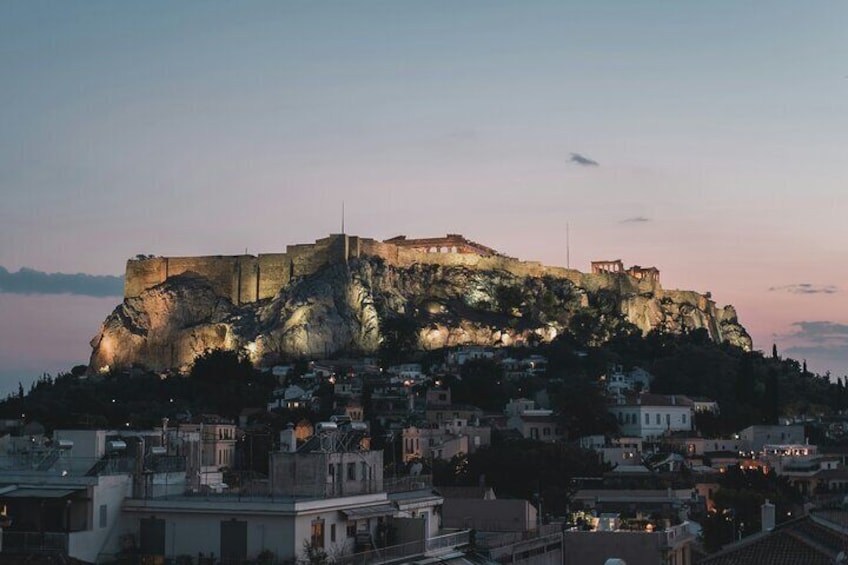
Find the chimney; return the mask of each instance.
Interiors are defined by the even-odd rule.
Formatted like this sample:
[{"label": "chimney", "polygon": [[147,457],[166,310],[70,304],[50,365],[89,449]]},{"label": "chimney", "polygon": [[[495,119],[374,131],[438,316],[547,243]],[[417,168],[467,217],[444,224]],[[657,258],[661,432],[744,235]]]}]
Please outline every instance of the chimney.
[{"label": "chimney", "polygon": [[775,526],[775,505],[771,503],[767,498],[761,508],[761,515],[762,531],[767,532],[773,530]]},{"label": "chimney", "polygon": [[291,422],[287,424],[286,429],[280,431],[280,451],[286,453],[294,453],[297,449],[297,443],[294,426]]}]

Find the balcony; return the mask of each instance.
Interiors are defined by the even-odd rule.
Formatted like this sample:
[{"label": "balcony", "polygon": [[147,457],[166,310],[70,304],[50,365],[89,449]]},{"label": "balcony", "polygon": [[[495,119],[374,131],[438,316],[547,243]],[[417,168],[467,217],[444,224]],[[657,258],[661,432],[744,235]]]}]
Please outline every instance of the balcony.
[{"label": "balcony", "polygon": [[390,493],[407,492],[432,488],[433,484],[432,479],[432,475],[416,475],[414,476],[388,477],[384,477],[383,483],[384,491]]},{"label": "balcony", "polygon": [[470,529],[436,536],[429,539],[385,547],[339,557],[334,560],[334,565],[352,565],[385,564],[397,561],[407,561],[412,557],[420,556],[425,557],[435,557],[455,550],[460,547],[467,546],[470,542]]},{"label": "balcony", "polygon": [[36,554],[57,554],[68,555],[68,533],[0,531],[0,553],[7,554],[29,555]]}]

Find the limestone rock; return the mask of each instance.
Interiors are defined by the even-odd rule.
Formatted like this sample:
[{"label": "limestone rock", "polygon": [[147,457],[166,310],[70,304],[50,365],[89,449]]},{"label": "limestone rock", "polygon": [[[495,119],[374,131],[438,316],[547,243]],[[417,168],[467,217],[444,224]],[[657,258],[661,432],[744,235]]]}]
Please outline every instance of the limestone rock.
[{"label": "limestone rock", "polygon": [[751,340],[731,306],[718,308],[708,296],[688,291],[667,291],[656,285],[648,285],[624,275],[582,275],[578,277],[523,276],[502,270],[480,270],[472,266],[417,264],[407,267],[391,266],[372,256],[326,266],[310,276],[294,280],[272,298],[238,306],[217,294],[205,278],[187,272],[127,299],[112,312],[92,342],[91,369],[140,365],[157,370],[188,366],[198,354],[209,348],[246,349],[256,363],[272,363],[284,356],[324,357],[340,351],[370,353],[379,349],[386,320],[404,315],[416,323],[421,350],[472,344],[499,347],[547,342],[572,329],[576,315],[591,318],[596,340],[606,340],[623,323],[632,324],[644,334],[658,327],[675,333],[705,328],[713,339],[750,349]]}]

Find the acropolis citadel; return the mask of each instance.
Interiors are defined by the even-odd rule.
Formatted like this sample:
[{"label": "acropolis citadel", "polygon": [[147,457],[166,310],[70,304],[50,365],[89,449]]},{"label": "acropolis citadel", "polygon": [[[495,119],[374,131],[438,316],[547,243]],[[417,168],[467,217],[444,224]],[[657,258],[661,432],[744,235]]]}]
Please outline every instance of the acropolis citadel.
[{"label": "acropolis citadel", "polygon": [[[517,260],[457,234],[448,234],[443,237],[413,239],[399,236],[382,241],[345,234],[334,234],[309,244],[288,245],[285,252],[254,255],[183,257],[153,257],[132,259],[127,262],[125,282],[125,298],[132,298],[172,277],[190,272],[206,278],[219,296],[227,298],[237,305],[273,298],[281,288],[287,287],[291,281],[311,275],[327,265],[342,263],[361,257],[378,257],[391,266],[408,267],[414,264],[431,264],[447,266],[462,266],[479,270],[502,270],[520,276],[567,278],[578,284],[585,284],[587,275],[575,269],[546,266],[538,262]],[[626,269],[621,260],[591,262],[592,274],[600,279],[625,275],[632,277],[634,283],[653,289],[659,287],[659,271],[653,267],[646,268],[635,266]]]}]

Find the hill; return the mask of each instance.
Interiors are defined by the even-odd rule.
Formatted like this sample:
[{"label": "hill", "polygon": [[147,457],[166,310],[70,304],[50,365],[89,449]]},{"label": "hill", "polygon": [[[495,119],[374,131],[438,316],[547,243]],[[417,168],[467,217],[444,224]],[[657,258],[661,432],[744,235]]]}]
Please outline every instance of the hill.
[{"label": "hill", "polygon": [[606,342],[617,334],[648,333],[657,329],[678,335],[704,328],[712,340],[750,350],[752,341],[731,306],[719,307],[706,295],[691,291],[664,290],[657,279],[642,279],[626,272],[585,273],[507,258],[484,246],[454,247],[446,253],[429,253],[413,247],[407,239],[378,242],[345,236],[332,236],[312,246],[290,246],[285,255],[273,255],[274,269],[266,256],[242,256],[227,258],[144,258],[128,263],[126,297],[107,319],[92,342],[91,369],[98,370],[139,365],[155,370],[188,367],[196,356],[209,349],[247,350],[255,364],[269,364],[293,357],[324,357],[340,353],[373,353],[390,346],[426,350],[463,345],[504,346],[545,344],[565,333],[590,346]]}]

